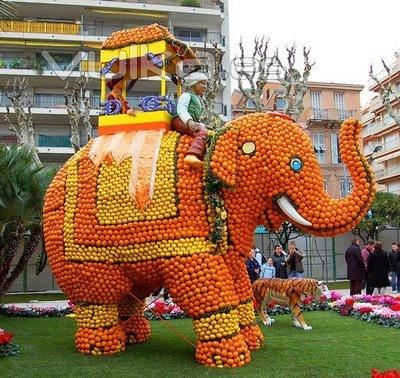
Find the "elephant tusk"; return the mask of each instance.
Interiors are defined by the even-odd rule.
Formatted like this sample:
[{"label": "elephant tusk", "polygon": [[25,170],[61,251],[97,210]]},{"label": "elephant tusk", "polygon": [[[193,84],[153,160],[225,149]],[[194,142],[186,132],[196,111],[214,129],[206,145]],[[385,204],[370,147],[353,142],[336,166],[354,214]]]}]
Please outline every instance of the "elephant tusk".
[{"label": "elephant tusk", "polygon": [[301,216],[292,205],[288,199],[287,197],[283,196],[277,200],[277,202],[282,211],[292,220],[301,225],[309,227],[313,225],[312,224]]}]

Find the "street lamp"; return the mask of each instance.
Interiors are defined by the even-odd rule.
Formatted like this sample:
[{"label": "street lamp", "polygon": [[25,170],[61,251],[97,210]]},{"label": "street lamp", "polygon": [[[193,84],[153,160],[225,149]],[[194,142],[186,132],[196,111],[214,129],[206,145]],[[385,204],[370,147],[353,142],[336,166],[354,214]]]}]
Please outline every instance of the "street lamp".
[{"label": "street lamp", "polygon": [[368,159],[368,163],[370,164],[372,163],[374,159],[373,155],[378,152],[383,149],[382,145],[376,145],[369,158]]}]

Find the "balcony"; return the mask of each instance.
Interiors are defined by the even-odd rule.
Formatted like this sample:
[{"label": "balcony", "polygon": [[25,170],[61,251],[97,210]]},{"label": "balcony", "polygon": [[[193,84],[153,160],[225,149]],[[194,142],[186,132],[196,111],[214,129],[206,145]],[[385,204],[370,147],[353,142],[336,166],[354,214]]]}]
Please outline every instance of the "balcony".
[{"label": "balcony", "polygon": [[57,136],[52,136],[39,134],[38,136],[37,145],[39,147],[71,147],[70,137],[69,135]]},{"label": "balcony", "polygon": [[84,72],[100,72],[101,67],[101,63],[99,62],[90,61],[86,60],[82,60],[80,63],[80,70]]},{"label": "balcony", "polygon": [[80,33],[80,24],[66,23],[40,22],[30,21],[8,21],[0,21],[0,30],[3,32],[14,32],[27,33],[50,34],[57,34],[76,35]]},{"label": "balcony", "polygon": [[[135,27],[139,25],[117,23],[113,24],[106,24],[102,23],[94,24],[91,22],[79,24],[41,22],[21,21],[0,21],[0,28],[2,33],[0,43],[5,45],[48,47],[54,47],[77,48],[83,47],[95,49],[100,49],[101,43],[111,34],[115,31]],[[208,32],[206,28],[202,29],[188,28],[182,28],[176,27],[177,32],[176,37],[182,40],[195,45],[194,47],[200,47],[205,43],[216,43],[225,47],[225,37],[218,32]],[[5,24],[2,30],[1,24]],[[208,44],[207,48],[212,47]]]},{"label": "balcony", "polygon": [[370,123],[363,127],[362,132],[364,138],[365,138],[369,136],[374,135],[379,133],[380,134],[396,125],[396,124],[395,120],[386,113],[381,122]]},{"label": "balcony", "polygon": [[[64,95],[60,94],[37,94],[35,95],[28,95],[27,98],[26,105],[28,102],[31,106],[31,112],[35,118],[35,122],[40,122],[48,119],[48,115],[52,116],[63,117],[67,116],[67,112],[66,107],[64,101]],[[8,106],[10,107],[10,113],[14,114],[14,109],[12,105],[5,95],[0,93],[0,113],[5,113],[6,111],[5,107]],[[90,109],[90,115],[94,117],[99,115],[99,111],[96,109]]]},{"label": "balcony", "polygon": [[378,182],[387,180],[392,179],[397,176],[399,176],[400,178],[400,166],[395,166],[397,167],[383,169],[376,171],[375,170],[375,175]]},{"label": "balcony", "polygon": [[46,61],[42,58],[22,58],[18,56],[13,57],[0,57],[0,75],[5,75],[7,78],[11,76],[26,76],[38,78],[39,77],[57,76],[63,79],[70,77],[79,77],[83,71],[84,72],[88,73],[90,78],[100,79],[100,73],[101,66],[100,62],[88,60],[74,61],[71,60],[67,61],[56,61],[54,65]]},{"label": "balcony", "polygon": [[119,1],[130,3],[154,4],[156,5],[179,6],[179,7],[184,6],[190,8],[202,8],[219,10],[224,13],[224,2],[216,0],[200,0],[196,2],[200,5],[198,6],[192,6],[188,5],[186,6],[182,4],[187,3],[191,3],[184,0],[116,0]]},{"label": "balcony", "polygon": [[306,118],[307,122],[312,120],[319,121],[343,121],[348,118],[353,117],[358,117],[358,110],[335,109],[313,108],[309,108],[304,111],[302,118]]},{"label": "balcony", "polygon": [[378,132],[380,128],[381,127],[379,123],[370,123],[363,126],[362,131],[363,138],[365,138]]},{"label": "balcony", "polygon": [[[391,76],[399,72],[400,70],[400,59],[397,59],[394,63],[389,66]],[[388,78],[388,75],[385,69],[383,69],[374,76],[376,76],[378,80],[383,81]],[[368,85],[368,89],[371,91],[377,89],[378,86],[374,80],[370,79],[369,78]]]},{"label": "balcony", "polygon": [[179,39],[185,42],[189,42],[193,43],[202,44],[206,43],[219,44],[225,47],[225,37],[221,33],[215,32],[208,32],[204,29],[176,28],[174,28],[174,35]]},{"label": "balcony", "polygon": [[66,108],[64,95],[60,94],[38,94],[33,96],[33,107],[38,108]]}]

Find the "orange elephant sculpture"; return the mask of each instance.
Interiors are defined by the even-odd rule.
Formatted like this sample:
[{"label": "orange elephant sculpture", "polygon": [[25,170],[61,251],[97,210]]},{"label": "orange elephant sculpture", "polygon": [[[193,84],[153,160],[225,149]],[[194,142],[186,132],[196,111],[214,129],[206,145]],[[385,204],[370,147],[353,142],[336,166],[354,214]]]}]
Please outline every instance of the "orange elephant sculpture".
[{"label": "orange elephant sculpture", "polygon": [[250,362],[250,351],[259,349],[264,337],[256,324],[252,302],[252,290],[245,266],[245,259],[252,246],[254,228],[262,223],[275,230],[287,219],[306,233],[330,236],[346,232],[355,226],[366,213],[373,199],[375,191],[372,172],[358,145],[362,125],[355,118],[344,121],[340,133],[340,152],[354,182],[353,191],[347,198],[332,199],[323,188],[323,177],[309,138],[302,128],[287,117],[269,113],[256,113],[233,120],[211,137],[205,161],[204,172],[191,168],[182,161],[192,138],[172,132],[164,133],[157,160],[152,202],[141,210],[137,208],[128,188],[134,165],[131,157],[117,162],[110,153],[96,165],[90,157],[91,143],[75,154],[61,169],[48,189],[44,209],[44,229],[46,248],[50,264],[59,285],[76,307],[76,346],[80,352],[90,354],[108,354],[123,350],[126,344],[144,341],[150,336],[150,324],[143,316],[143,300],[159,287],[166,286],[175,303],[191,317],[197,339],[196,360],[202,364],[210,366],[241,366]]}]

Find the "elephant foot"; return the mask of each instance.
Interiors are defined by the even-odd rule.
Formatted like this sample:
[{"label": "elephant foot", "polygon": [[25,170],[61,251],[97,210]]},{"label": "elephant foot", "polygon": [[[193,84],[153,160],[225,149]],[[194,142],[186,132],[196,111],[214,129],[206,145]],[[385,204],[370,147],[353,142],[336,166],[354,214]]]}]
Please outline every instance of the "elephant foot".
[{"label": "elephant foot", "polygon": [[109,328],[105,328],[101,327],[97,328],[78,328],[75,337],[75,342],[77,349],[80,353],[93,355],[112,354],[125,350],[125,333],[123,329],[120,325],[115,325]]},{"label": "elephant foot", "polygon": [[250,350],[256,350],[260,348],[264,340],[264,337],[258,325],[255,324],[251,325],[245,326],[241,328],[240,333],[241,334],[249,349]]},{"label": "elephant foot", "polygon": [[249,363],[251,359],[249,350],[242,336],[239,334],[229,338],[223,338],[219,340],[209,341],[199,341],[197,345],[196,354],[196,358],[198,362],[206,366],[215,367],[240,367]]},{"label": "elephant foot", "polygon": [[143,342],[149,339],[151,334],[150,322],[142,316],[134,316],[125,321],[122,323],[126,336],[126,340],[127,344],[131,344]]}]

